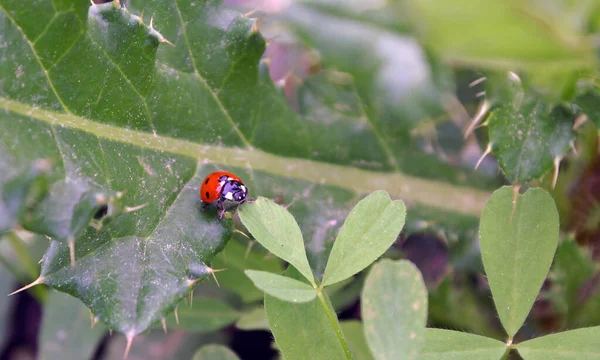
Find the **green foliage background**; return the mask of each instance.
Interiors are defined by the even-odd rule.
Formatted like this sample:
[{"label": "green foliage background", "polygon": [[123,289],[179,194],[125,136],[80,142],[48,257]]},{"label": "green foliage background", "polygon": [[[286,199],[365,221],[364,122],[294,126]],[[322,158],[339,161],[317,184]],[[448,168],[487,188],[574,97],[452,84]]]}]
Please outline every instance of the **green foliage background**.
[{"label": "green foliage background", "polygon": [[[322,280],[336,235],[353,206],[367,194],[380,189],[405,202],[408,213],[401,238],[384,255],[392,259],[407,257],[419,266],[429,290],[428,325],[462,330],[506,341],[502,326],[521,340],[567,328],[599,325],[595,310],[600,302],[594,286],[597,202],[580,200],[600,198],[593,189],[597,148],[597,40],[600,6],[595,0],[499,2],[487,3],[465,0],[443,3],[428,1],[390,1],[376,6],[368,2],[298,1],[259,21],[260,13],[247,15],[218,1],[140,0],[94,5],[79,0],[0,0],[0,151],[0,254],[4,266],[0,283],[44,284],[76,297],[92,311],[92,321],[104,324],[83,335],[87,340],[60,343],[60,348],[90,352],[108,328],[131,338],[157,327],[185,329],[192,350],[207,342],[228,342],[221,328],[237,321],[239,328],[265,329],[265,315],[261,311],[262,292],[243,274],[246,269],[281,274],[284,264],[257,245],[247,254],[247,239],[233,230],[242,228],[235,217],[219,223],[212,212],[199,212],[198,188],[204,176],[217,169],[231,170],[243,178],[253,197],[280,198],[297,221],[309,262],[296,269]],[[493,191],[506,184],[542,187],[553,194],[564,235],[560,240],[546,236],[534,245],[511,235],[514,245],[496,248],[510,229],[498,220],[480,228],[484,270],[479,254],[478,221]],[[57,294],[35,286],[30,291],[44,306],[39,356],[51,359],[62,316],[70,311]],[[337,311],[349,309],[359,298],[366,276],[360,274],[327,288],[328,300]],[[506,259],[514,259],[515,282],[487,274],[496,306],[507,300],[529,305],[511,311],[499,311],[500,325],[482,274],[506,265]],[[557,216],[534,211],[554,205],[542,196],[543,206],[532,202],[533,209],[501,207],[494,220],[514,215],[558,226]],[[356,321],[341,321],[351,352],[369,358],[373,339],[362,337]],[[409,240],[431,235],[437,245],[421,248],[421,260],[408,250]],[[546,345],[541,339],[525,342],[521,355],[535,357]],[[284,44],[297,66],[289,68],[271,50]],[[536,299],[551,308],[550,313],[528,312]],[[526,301],[507,296],[513,288],[529,290]],[[200,360],[213,351],[229,356],[225,350],[210,347],[193,355]],[[522,260],[537,256],[541,267],[524,269]],[[556,258],[541,294],[537,296],[557,245]],[[75,315],[64,326],[70,329],[85,328]],[[164,342],[155,330],[142,338]],[[499,344],[489,340],[489,353],[497,354]],[[125,342],[110,341],[120,355]],[[198,298],[182,310],[195,288]],[[143,353],[144,345],[134,345],[132,352]],[[426,345],[435,332],[424,332]],[[477,161],[488,151],[493,157]],[[182,345],[177,351],[191,357]]]}]

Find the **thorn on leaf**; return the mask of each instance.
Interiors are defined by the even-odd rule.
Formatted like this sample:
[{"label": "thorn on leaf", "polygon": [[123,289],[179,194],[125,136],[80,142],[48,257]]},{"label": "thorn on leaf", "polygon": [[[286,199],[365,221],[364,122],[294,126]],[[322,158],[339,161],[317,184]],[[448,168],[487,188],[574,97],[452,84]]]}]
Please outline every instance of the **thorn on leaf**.
[{"label": "thorn on leaf", "polygon": [[254,9],[244,14],[245,17],[248,17],[255,13],[258,9],[254,8],[256,9]]},{"label": "thorn on leaf", "polygon": [[132,207],[125,207],[125,212],[134,212],[139,210],[147,206],[148,204],[149,203],[145,203],[140,205]]},{"label": "thorn on leaf", "polygon": [[554,189],[556,185],[559,173],[561,157],[558,157],[554,159],[554,172],[552,184],[552,189]]},{"label": "thorn on leaf", "polygon": [[259,29],[261,24],[264,19],[264,16],[261,16],[255,23],[252,27],[251,30],[251,32],[259,32]]},{"label": "thorn on leaf", "polygon": [[487,100],[484,100],[480,105],[476,113],[464,132],[464,139],[465,139],[470,136],[476,127],[478,125],[488,112],[491,107],[491,103]]},{"label": "thorn on leaf", "polygon": [[225,268],[221,269],[213,269],[209,267],[209,271],[212,275],[218,287],[220,287],[220,285],[216,277],[215,273],[220,272],[228,269]]},{"label": "thorn on leaf", "polygon": [[72,236],[70,236],[67,240],[67,245],[68,243],[70,257],[71,267],[74,268],[75,266],[75,238]]},{"label": "thorn on leaf", "polygon": [[164,333],[167,334],[168,330],[167,332],[167,327],[166,318],[163,317],[161,320],[162,325]]},{"label": "thorn on leaf", "polygon": [[489,143],[481,157],[478,160],[476,164],[474,169],[477,170],[480,165],[486,156],[490,154],[492,150],[492,143]]},{"label": "thorn on leaf", "polygon": [[469,87],[471,88],[487,80],[487,77],[484,76],[477,79],[468,84]]},{"label": "thorn on leaf", "polygon": [[43,284],[43,282],[45,279],[43,277],[39,277],[31,283],[9,294],[8,296],[11,296],[18,293],[28,289],[36,285]]},{"label": "thorn on leaf", "polygon": [[131,348],[132,343],[134,339],[135,335],[133,332],[128,332],[130,333],[126,334],[126,340],[127,342],[125,351],[124,356],[124,358],[127,358],[130,350]]}]

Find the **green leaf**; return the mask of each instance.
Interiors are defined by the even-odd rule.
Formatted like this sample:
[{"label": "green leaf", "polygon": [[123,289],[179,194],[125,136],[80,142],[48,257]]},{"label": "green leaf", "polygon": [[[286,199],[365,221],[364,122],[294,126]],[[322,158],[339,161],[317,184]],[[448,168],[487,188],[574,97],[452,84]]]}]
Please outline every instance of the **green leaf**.
[{"label": "green leaf", "polygon": [[379,359],[417,359],[422,347],[427,316],[427,291],[419,270],[410,262],[403,260],[397,262],[387,259],[383,259],[374,265],[366,279],[361,299],[362,313],[366,339],[373,355]]},{"label": "green leaf", "polygon": [[68,358],[91,359],[101,339],[106,333],[106,328],[102,325],[98,325],[91,328],[90,313],[88,309],[78,300],[69,295],[54,291],[50,291],[44,305],[44,309],[41,329],[40,334],[40,342],[39,359],[63,359]]},{"label": "green leaf", "polygon": [[245,313],[240,317],[236,323],[236,328],[243,330],[270,330],[264,307],[260,306],[249,311]]},{"label": "green leaf", "polygon": [[304,248],[304,244],[301,231],[293,216],[283,207],[264,197],[258,197],[255,201],[245,204],[239,211],[240,218],[244,225],[258,242],[273,254],[293,265],[308,281],[314,284],[314,276],[308,262]]},{"label": "green leaf", "polygon": [[572,111],[560,105],[556,106],[545,101],[531,91],[520,88],[520,84],[516,84],[514,93],[510,93],[511,98],[500,102],[490,113],[488,120],[490,142],[492,153],[497,157],[500,167],[506,176],[512,183],[521,184],[540,177],[557,165],[570,148],[570,144],[574,139],[573,123],[574,115]]},{"label": "green leaf", "polygon": [[[468,185],[465,170],[454,171],[453,166],[436,159],[437,166],[422,166],[420,171],[403,170],[402,159],[436,158],[419,149],[421,138],[412,139],[405,131],[397,142],[373,142],[373,135],[355,141],[311,135],[333,133],[325,121],[306,121],[295,114],[269,78],[267,63],[259,64],[266,43],[255,27],[256,21],[221,6],[221,1],[128,1],[128,9],[112,4],[94,5],[76,0],[45,2],[32,7],[22,1],[4,0],[0,2],[0,28],[11,61],[0,62],[0,129],[0,191],[4,197],[4,185],[39,159],[48,159],[51,165],[47,177],[50,195],[31,211],[33,221],[26,224],[28,229],[55,239],[44,258],[41,281],[78,297],[114,330],[136,334],[161,321],[191,289],[196,281],[208,275],[211,261],[231,236],[229,219],[217,224],[213,210],[199,214],[198,188],[200,179],[212,170],[226,168],[240,173],[244,180],[252,183],[251,195],[282,192],[290,203],[295,195],[303,194],[290,209],[305,213],[300,225],[310,247],[309,254],[319,276],[336,227],[358,197],[381,188],[410,202],[467,215],[478,215],[490,193],[457,184]],[[64,243],[74,233],[76,268],[70,269],[69,251]],[[119,192],[122,197],[104,205],[93,203],[95,193],[113,199]],[[365,127],[364,117],[352,115],[353,125],[358,129]],[[403,153],[402,139],[410,140],[415,152]],[[398,167],[381,167],[388,162],[388,154],[400,161]],[[311,149],[340,149],[320,156]],[[385,123],[400,126],[401,122],[390,118]],[[367,93],[358,85],[350,93]],[[373,159],[372,154],[386,154],[385,158]],[[433,181],[406,174],[441,179]],[[379,133],[387,133],[387,127],[377,127]]]},{"label": "green leaf", "polygon": [[505,186],[495,192],[488,202],[482,215],[480,227],[480,239],[483,262],[495,304],[501,321],[510,338],[515,335],[525,320],[548,273],[558,243],[559,219],[554,201],[548,193],[538,188],[532,188],[517,197],[511,187]]},{"label": "green leaf", "polygon": [[557,1],[550,7],[534,2],[527,2],[516,4],[497,2],[491,4],[468,0],[440,4],[434,1],[420,0],[407,3],[406,15],[423,41],[442,55],[446,61],[465,65],[482,66],[511,70],[524,68],[536,70],[543,66],[555,68],[590,68],[594,66],[593,46],[585,36],[583,27],[585,12],[580,16],[567,16],[577,8],[565,9]]},{"label": "green leaf", "polygon": [[349,348],[352,355],[353,360],[374,360],[374,358],[371,354],[365,338],[363,326],[361,322],[354,320],[349,320],[340,322],[340,326],[343,332]]},{"label": "green leaf", "polygon": [[[208,265],[214,254],[223,248],[231,233],[230,225],[217,223],[216,216],[198,212],[199,202],[196,191],[208,169],[201,167],[191,173],[186,159],[182,158],[171,166],[172,171],[183,179],[178,181],[168,176],[141,191],[156,191],[145,196],[162,196],[166,202],[161,205],[155,203],[137,212],[128,214],[112,222],[100,232],[90,228],[77,241],[77,262],[74,268],[70,266],[68,245],[54,240],[44,256],[40,278],[44,283],[82,299],[97,317],[111,328],[127,333],[139,333],[171,312],[175,306],[192,288],[197,281],[209,277],[212,271]],[[155,161],[156,171],[160,177],[158,163],[174,158],[161,158],[159,154],[151,154],[145,150],[146,157]],[[136,225],[137,221],[153,219],[147,210],[157,212],[152,221],[145,226]],[[135,161],[135,151],[130,157],[121,155],[121,162]],[[105,157],[119,155],[104,150]],[[104,148],[109,150],[111,143],[105,143]],[[179,196],[172,196],[174,188]],[[148,269],[144,264],[153,264]]]},{"label": "green leaf", "polygon": [[323,286],[331,285],[349,278],[367,267],[385,252],[397,238],[405,222],[406,212],[404,204],[401,200],[392,201],[386,191],[376,191],[367,196],[356,205],[346,220],[335,242],[326,267],[323,280]]},{"label": "green leaf", "polygon": [[255,287],[251,280],[244,274],[244,270],[248,269],[265,271],[273,273],[281,273],[284,269],[280,259],[274,257],[266,258],[267,252],[258,252],[255,246],[251,251],[247,251],[247,247],[238,241],[230,240],[224,250],[216,256],[213,262],[213,267],[219,269],[227,269],[227,271],[220,272],[218,279],[221,287],[225,288],[232,291],[241,297],[242,301],[247,303],[256,301],[264,298],[264,293]]},{"label": "green leaf", "polygon": [[[145,143],[135,144],[127,135],[127,129],[149,130],[160,121],[151,124],[146,96],[156,74],[154,70],[155,52],[162,37],[123,8],[110,4],[91,6],[87,17],[89,4],[65,1],[50,7],[24,8],[11,1],[3,1],[0,5],[0,18],[11,53],[19,54],[17,61],[23,72],[18,88],[27,90],[16,92],[4,82],[2,103],[7,110],[0,118],[0,149],[2,169],[20,169],[37,159],[50,159],[52,169],[48,175],[50,194],[35,210],[32,220],[22,224],[28,229],[52,236],[53,240],[44,256],[40,278],[35,283],[44,283],[80,298],[97,317],[111,328],[129,335],[139,334],[168,314],[198,281],[210,275],[209,262],[231,236],[231,221],[218,222],[211,212],[200,213],[197,191],[202,177],[215,168],[200,165],[197,159],[165,152]],[[126,211],[101,227],[86,226],[86,221],[96,216],[92,193],[109,195],[121,192]],[[71,267],[69,250],[64,241],[76,234],[76,267]],[[21,111],[40,107],[56,111],[43,115]],[[16,71],[12,64],[3,63],[0,72],[5,76]],[[116,133],[127,136],[119,140],[112,138]],[[86,84],[85,88],[74,89],[76,83]],[[81,116],[93,119],[86,122]]]},{"label": "green leaf", "polygon": [[218,330],[234,322],[241,317],[241,313],[223,302],[218,300],[202,297],[195,297],[191,305],[180,305],[177,309],[177,318],[173,313],[166,318],[167,327],[184,329],[195,332],[209,332]]},{"label": "green leaf", "polygon": [[[312,48],[316,48],[326,67],[322,72],[307,78],[299,89],[297,95],[300,113],[307,123],[318,124],[310,133],[313,139],[330,139],[319,147],[319,154],[353,156],[357,166],[402,172],[409,175],[461,184],[468,178],[470,186],[484,188],[489,187],[494,181],[468,167],[461,168],[450,164],[438,154],[424,151],[423,143],[429,140],[429,135],[419,133],[418,126],[424,125],[435,131],[437,125],[447,124],[453,126],[448,119],[443,105],[448,103],[448,96],[454,87],[451,75],[447,69],[441,66],[408,34],[391,32],[382,22],[366,20],[345,13],[335,14],[347,3],[335,4],[331,12],[319,3],[310,1],[301,6],[293,5],[284,12],[286,26],[292,26],[300,38]],[[376,11],[395,20],[405,17],[405,11],[395,3],[380,4],[368,13]],[[332,137],[341,141],[344,145],[333,147],[329,145]],[[357,148],[348,145],[357,143],[357,136],[361,138],[363,145]],[[463,141],[460,131],[456,131],[455,142]],[[324,126],[322,118],[328,119],[328,125]]]},{"label": "green leaf", "polygon": [[270,295],[282,300],[297,303],[309,302],[317,296],[317,290],[312,286],[302,282],[281,275],[260,271],[250,270],[246,270],[245,273],[254,283],[257,287]]},{"label": "green leaf", "polygon": [[517,345],[518,352],[524,359],[531,360],[565,360],[588,359],[600,359],[600,344],[597,340],[600,335],[600,327],[591,327],[567,331],[544,336],[523,342]]},{"label": "green leaf", "polygon": [[425,342],[419,360],[499,360],[506,351],[506,345],[500,341],[486,337],[457,331],[428,328],[425,332]]},{"label": "green leaf", "polygon": [[222,345],[213,344],[209,345],[206,345],[199,349],[194,355],[192,360],[239,360],[239,357],[232,351],[228,348]]},{"label": "green leaf", "polygon": [[[321,303],[316,299],[306,303],[293,303],[278,299],[265,293],[265,309],[270,327],[278,347],[286,360],[321,359],[346,359],[344,351]],[[291,267],[285,272],[289,277],[302,281],[303,276]]]}]

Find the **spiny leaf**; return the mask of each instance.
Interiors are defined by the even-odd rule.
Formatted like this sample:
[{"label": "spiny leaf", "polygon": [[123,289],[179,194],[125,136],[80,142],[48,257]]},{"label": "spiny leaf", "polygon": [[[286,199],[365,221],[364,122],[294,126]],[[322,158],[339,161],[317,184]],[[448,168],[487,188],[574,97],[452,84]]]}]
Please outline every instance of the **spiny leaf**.
[{"label": "spiny leaf", "polygon": [[418,360],[496,360],[500,359],[506,350],[506,345],[497,340],[481,336],[458,331],[446,330],[429,328],[425,330],[425,341],[421,355]]},{"label": "spiny leaf", "polygon": [[570,148],[570,144],[574,138],[574,134],[572,130],[574,115],[571,111],[561,106],[554,106],[530,94],[515,94],[511,102],[501,104],[491,112],[488,120],[490,141],[492,152],[497,158],[500,166],[506,176],[512,183],[521,184],[544,175],[549,170],[556,166]]},{"label": "spiny leaf", "polygon": [[256,240],[270,252],[293,265],[308,281],[314,284],[314,277],[306,256],[303,239],[299,227],[292,215],[286,209],[266,198],[260,196],[257,200],[244,205],[239,212],[240,219]]},{"label": "spiny leaf", "polygon": [[[339,11],[344,5],[338,4],[329,12],[322,3],[306,2],[289,7],[283,14],[286,26],[291,25],[301,39],[319,51],[324,63],[336,69],[332,71],[325,70],[306,79],[298,89],[296,95],[301,115],[307,123],[318,124],[309,129],[312,138],[322,139],[335,137],[345,144],[356,144],[356,136],[361,136],[363,147],[330,147],[328,143],[318,146],[319,152],[329,158],[352,155],[357,166],[372,168],[391,169],[415,176],[444,180],[453,183],[462,183],[467,176],[470,186],[486,188],[494,182],[471,169],[458,168],[445,162],[440,154],[423,151],[423,142],[430,139],[415,132],[417,126],[426,123],[435,130],[435,125],[446,120],[446,111],[454,84],[448,70],[436,63],[435,59],[425,52],[414,38],[404,32],[396,33],[375,21],[363,22],[357,21],[357,14],[349,15]],[[379,15],[391,17],[395,21],[406,16],[402,5],[388,3],[377,8]],[[463,142],[460,133],[455,140]],[[323,125],[323,118],[329,121]],[[402,52],[402,57],[394,56]]]},{"label": "spiny leaf", "polygon": [[378,191],[370,194],[356,205],[346,220],[335,242],[326,267],[323,280],[323,286],[331,285],[344,280],[359,272],[369,265],[385,252],[396,239],[404,225],[406,214],[404,203],[400,200],[392,201],[387,193],[383,191]]},{"label": "spiny leaf", "polygon": [[302,303],[312,301],[317,295],[317,290],[310,285],[284,276],[262,271],[246,270],[245,273],[254,283],[257,287],[266,293],[279,299],[295,303]]},{"label": "spiny leaf", "polygon": [[[200,178],[218,166],[251,168],[244,178],[257,176],[261,191],[282,191],[290,200],[301,191],[318,193],[319,200],[300,201],[299,211],[318,205],[301,227],[316,238],[313,254],[324,253],[336,228],[331,221],[342,219],[356,196],[382,188],[407,200],[465,214],[479,214],[488,192],[454,186],[442,181],[426,181],[399,172],[388,173],[358,170],[371,155],[354,159],[329,153],[327,159],[310,151],[329,139],[309,138],[311,123],[295,116],[269,78],[267,63],[259,64],[266,43],[257,30],[256,21],[222,7],[220,1],[129,1],[129,10],[114,3],[90,6],[89,2],[74,0],[35,3],[1,0],[0,5],[0,28],[10,59],[0,63],[0,107],[0,177],[12,177],[38,159],[50,159],[52,165],[48,174],[49,196],[35,209],[39,222],[30,223],[32,230],[55,235],[43,263],[43,274],[38,280],[77,296],[114,330],[138,332],[160,321],[198,280],[210,274],[209,262],[230,236],[230,222],[217,223],[211,210],[198,215],[197,189]],[[87,227],[84,220],[92,213],[94,192],[109,198],[120,192],[123,196],[105,209],[101,205]],[[77,265],[70,270],[69,251],[63,241],[75,232]],[[361,154],[362,141],[335,144],[342,154]],[[336,212],[325,220],[318,211]],[[429,167],[425,176],[436,175],[435,167]],[[365,122],[357,117],[352,124],[359,127]],[[146,15],[140,18],[134,9],[144,9]],[[83,215],[73,221],[73,214],[85,209]],[[314,262],[323,267],[323,257]],[[148,21],[154,15],[153,27]]]},{"label": "spiny leaf", "polygon": [[494,192],[482,214],[480,229],[480,239],[483,262],[495,304],[501,321],[509,337],[512,338],[522,326],[534,302],[547,275],[558,243],[559,219],[554,201],[548,193],[538,188],[531,188],[522,195],[516,195],[511,187],[506,186]]},{"label": "spiny leaf", "polygon": [[383,259],[373,266],[366,279],[361,299],[365,336],[372,353],[376,359],[417,359],[422,348],[427,314],[427,291],[421,275],[417,268],[408,261],[402,260],[397,262],[387,259]]}]

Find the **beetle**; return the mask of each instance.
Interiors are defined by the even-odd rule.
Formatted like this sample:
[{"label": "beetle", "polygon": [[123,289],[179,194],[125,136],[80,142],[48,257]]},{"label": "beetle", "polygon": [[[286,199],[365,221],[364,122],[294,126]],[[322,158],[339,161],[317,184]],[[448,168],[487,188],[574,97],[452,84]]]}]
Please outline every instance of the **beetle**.
[{"label": "beetle", "polygon": [[247,201],[248,190],[241,179],[236,175],[232,173],[224,171],[218,171],[208,174],[203,181],[200,190],[200,197],[203,203],[202,211],[204,210],[212,204],[215,204],[218,210],[219,220],[223,217],[225,210],[225,202],[234,203],[240,205]]}]

